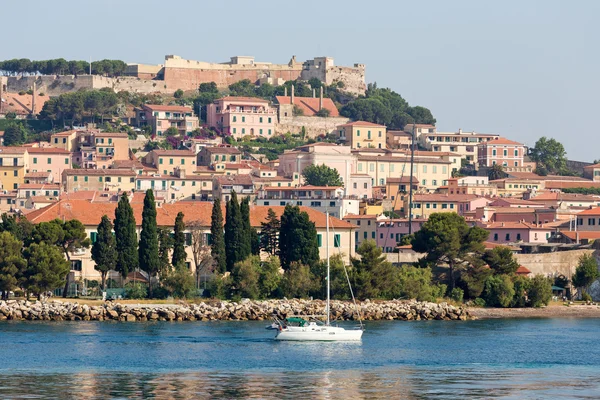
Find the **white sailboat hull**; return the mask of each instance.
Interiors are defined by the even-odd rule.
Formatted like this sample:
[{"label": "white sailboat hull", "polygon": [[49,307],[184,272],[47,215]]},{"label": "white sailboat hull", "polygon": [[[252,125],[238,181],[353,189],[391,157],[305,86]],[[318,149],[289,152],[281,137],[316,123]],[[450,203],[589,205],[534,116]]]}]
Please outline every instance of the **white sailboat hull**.
[{"label": "white sailboat hull", "polygon": [[319,326],[293,327],[284,328],[278,332],[275,338],[276,340],[297,341],[357,341],[361,340],[363,329],[357,329],[347,330],[341,327],[325,326]]}]

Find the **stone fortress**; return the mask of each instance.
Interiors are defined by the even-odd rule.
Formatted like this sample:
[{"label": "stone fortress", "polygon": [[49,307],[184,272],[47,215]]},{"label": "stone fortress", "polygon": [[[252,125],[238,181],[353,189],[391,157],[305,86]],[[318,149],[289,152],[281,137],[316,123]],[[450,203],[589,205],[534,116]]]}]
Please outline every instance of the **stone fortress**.
[{"label": "stone fortress", "polygon": [[248,78],[254,84],[270,83],[277,86],[288,80],[317,78],[327,85],[342,82],[345,91],[354,94],[365,94],[365,64],[356,64],[352,67],[335,66],[332,57],[319,57],[299,63],[294,55],[287,64],[274,64],[266,62],[257,62],[252,56],[236,56],[224,63],[213,63],[183,59],[175,55],[167,55],[163,65],[129,64],[124,76],[112,78],[94,75],[63,75],[11,76],[6,79],[6,90],[13,92],[30,90],[35,82],[37,90],[51,96],[82,89],[99,89],[109,87],[116,91],[126,91],[142,93],[171,93],[179,89],[186,90],[197,90],[201,83],[215,82],[219,89]]}]

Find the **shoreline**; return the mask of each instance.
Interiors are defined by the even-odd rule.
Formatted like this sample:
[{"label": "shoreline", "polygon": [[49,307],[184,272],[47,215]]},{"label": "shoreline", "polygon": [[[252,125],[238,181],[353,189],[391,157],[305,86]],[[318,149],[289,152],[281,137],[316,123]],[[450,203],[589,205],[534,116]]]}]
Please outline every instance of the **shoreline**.
[{"label": "shoreline", "polygon": [[600,318],[600,306],[596,305],[572,305],[568,306],[562,305],[552,305],[547,307],[535,308],[492,308],[468,307],[467,309],[470,315],[476,319],[507,319],[530,318]]}]

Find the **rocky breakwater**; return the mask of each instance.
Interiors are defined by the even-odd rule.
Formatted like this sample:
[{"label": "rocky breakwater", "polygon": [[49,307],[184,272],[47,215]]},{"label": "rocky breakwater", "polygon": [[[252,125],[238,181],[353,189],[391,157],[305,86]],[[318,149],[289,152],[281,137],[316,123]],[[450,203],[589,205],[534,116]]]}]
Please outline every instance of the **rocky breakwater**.
[{"label": "rocky breakwater", "polygon": [[[36,302],[21,300],[0,301],[0,321],[7,320],[81,321],[200,321],[223,320],[268,320],[274,315],[281,319],[295,315],[323,315],[325,308],[325,302],[318,300],[293,300],[242,301],[238,302],[214,301],[195,304],[124,304],[108,302],[97,306],[60,301]],[[444,303],[435,303],[411,301],[394,301],[371,302],[367,300],[358,304],[362,320],[463,320],[474,319],[465,307],[457,307]],[[331,305],[332,320],[358,320],[355,306],[349,302],[333,301]]]}]

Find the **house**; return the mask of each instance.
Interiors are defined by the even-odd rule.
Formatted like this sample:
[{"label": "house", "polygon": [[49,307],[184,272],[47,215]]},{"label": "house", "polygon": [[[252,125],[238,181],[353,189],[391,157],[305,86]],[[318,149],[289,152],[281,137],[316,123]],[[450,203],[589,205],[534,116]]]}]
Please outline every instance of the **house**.
[{"label": "house", "polygon": [[291,96],[276,96],[276,100],[279,105],[279,120],[284,120],[293,116],[297,113],[300,113],[300,116],[311,117],[320,116],[335,117],[339,117],[339,112],[332,99],[323,97],[322,88],[319,97],[300,97],[294,95],[294,89],[292,84]]},{"label": "house", "polygon": [[414,233],[420,230],[426,220],[421,218],[415,218],[410,223],[408,219],[382,219],[378,221],[376,230],[377,244],[382,251],[388,253],[392,253],[403,237],[409,234],[409,227],[412,223],[412,228],[411,233]]},{"label": "house", "polygon": [[72,169],[72,153],[68,150],[60,148],[48,147],[28,147],[27,151],[28,157],[28,165],[30,167],[26,170],[26,174],[32,173],[43,172],[51,173],[53,182],[61,182],[62,172],[66,169]]},{"label": "house", "polygon": [[438,192],[451,194],[476,194],[482,196],[497,196],[498,188],[495,184],[490,184],[487,177],[473,176],[466,176],[468,177],[454,178],[447,179],[447,186],[438,188]]},{"label": "house", "polygon": [[600,231],[600,207],[591,207],[588,209],[583,211],[576,214],[577,222],[577,231]]},{"label": "house", "polygon": [[109,168],[114,161],[129,160],[129,156],[128,135],[125,133],[103,132],[94,134],[96,168]]},{"label": "house", "polygon": [[373,197],[372,188],[372,180],[369,174],[361,174],[355,173],[357,174],[350,174],[350,178],[348,183],[346,187],[346,195],[350,197],[361,199],[369,199]]},{"label": "house", "polygon": [[55,133],[50,136],[50,144],[54,147],[66,150],[70,152],[79,150],[79,145],[78,141],[79,137],[77,130],[71,130],[62,132]]},{"label": "house", "polygon": [[5,212],[12,212],[19,208],[16,205],[17,191],[0,190],[0,212],[4,213]]},{"label": "house", "polygon": [[145,157],[145,163],[151,165],[157,169],[158,173],[165,175],[171,175],[175,173],[175,169],[177,168],[185,170],[186,175],[192,175],[196,170],[196,155],[193,151],[187,150],[151,150]]},{"label": "house", "polygon": [[222,137],[217,136],[213,138],[193,138],[185,139],[181,141],[181,145],[192,151],[196,154],[200,152],[202,148],[207,147],[213,147],[221,145],[223,142]]},{"label": "house", "polygon": [[525,208],[529,207],[536,208],[543,208],[544,204],[539,203],[527,200],[516,198],[497,198],[490,203],[491,206],[496,207],[504,207]]},{"label": "house", "polygon": [[[431,214],[442,212],[454,212],[462,215],[467,212],[476,210],[477,208],[486,206],[490,203],[490,199],[471,194],[464,195],[460,194],[451,195],[433,194],[426,194],[418,193],[413,195],[413,217],[428,219]],[[404,210],[409,210],[409,198],[405,195],[404,206]]]},{"label": "house", "polygon": [[597,164],[590,165],[583,167],[583,177],[594,181],[600,181],[600,163],[595,163]]},{"label": "house", "polygon": [[410,184],[412,183],[413,192],[416,193],[419,189],[417,177],[403,176],[399,178],[393,178],[391,177],[387,178],[385,189],[386,197],[391,203],[392,209],[404,213],[404,203],[409,194],[410,188]]},{"label": "house", "polygon": [[237,163],[241,161],[242,152],[235,147],[227,146],[220,146],[216,147],[203,147],[197,155],[197,166],[213,166],[217,164],[232,163]]},{"label": "house", "polygon": [[346,186],[350,180],[350,175],[356,173],[361,173],[355,169],[356,157],[353,155],[349,146],[342,146],[329,143],[320,142],[297,147],[292,150],[286,150],[279,157],[278,174],[284,176],[294,176],[294,174],[301,175],[304,169],[310,165],[320,165],[324,164],[337,170]]},{"label": "house", "polygon": [[25,174],[24,179],[24,183],[40,184],[49,183],[53,183],[54,179],[53,180],[54,175],[50,172],[45,171],[47,172],[29,172]]},{"label": "house", "polygon": [[225,176],[215,176],[213,179],[213,194],[212,192],[213,199],[219,199],[223,202],[229,201],[233,192],[235,191],[240,202],[248,196],[252,202],[256,195],[253,182],[250,175],[227,175]]},{"label": "house", "polygon": [[345,221],[355,225],[354,236],[355,234],[354,242],[357,249],[364,240],[376,240],[377,221],[379,217],[376,215],[368,215],[348,214],[342,219]]},{"label": "house", "polygon": [[[457,153],[469,163],[475,165],[478,161],[478,145],[494,139],[500,136],[495,134],[484,134],[472,132],[464,132],[460,129],[456,132],[437,132],[432,128],[425,127],[423,130],[433,130],[433,132],[415,132],[421,147],[434,152],[448,152]],[[404,130],[411,133],[411,128],[409,124]]]},{"label": "house", "polygon": [[537,225],[520,221],[522,222],[498,222],[485,225],[481,227],[489,231],[488,241],[496,243],[512,243],[516,242],[535,243],[547,243],[552,233],[555,229],[554,227],[542,224]]},{"label": "house", "polygon": [[[109,196],[107,192],[105,197],[95,195],[80,199],[61,198],[61,200],[40,209],[26,214],[27,219],[34,224],[50,221],[57,218],[63,220],[77,219],[85,226],[86,234],[94,244],[97,236],[97,227],[103,215],[114,216],[119,196]],[[342,256],[345,263],[350,263],[350,257],[355,256],[354,233],[355,225],[329,216],[329,240],[327,240],[327,219],[325,215],[313,209],[300,206],[300,210],[307,213],[311,221],[315,224],[320,258],[325,259],[328,253],[326,245],[329,241],[329,253],[332,255],[339,252]],[[172,204],[157,204],[157,214],[156,221],[158,226],[172,229],[174,225],[176,216],[180,211],[184,216],[184,222],[188,228],[192,225],[197,225],[204,236],[205,241],[209,240],[213,202],[176,202]],[[94,263],[91,257],[91,249],[70,254],[71,264],[71,270],[77,279],[100,280],[100,273],[94,269]],[[285,207],[277,206],[263,207],[250,205],[250,223],[252,227],[260,231],[262,222],[266,222],[269,209],[273,210],[278,217],[282,215]],[[136,223],[136,231],[139,237],[141,229],[144,193],[135,193],[130,199]],[[196,272],[191,245],[192,241],[191,232],[187,229],[185,236],[186,263],[192,272]],[[109,278],[118,279],[118,274],[113,271],[109,274]],[[225,206],[223,212],[225,218]]]},{"label": "house", "polygon": [[176,169],[173,175],[150,174],[144,175],[138,175],[135,180],[135,187],[138,192],[144,192],[149,189],[152,189],[156,197],[162,197],[169,202],[180,201],[207,201],[212,199],[213,183],[213,177],[204,175],[186,175],[184,170]]},{"label": "house", "polygon": [[79,191],[130,191],[135,189],[135,179],[137,175],[135,171],[126,169],[65,169],[62,173],[62,179],[61,179],[63,190],[68,193]]},{"label": "house", "polygon": [[256,204],[266,206],[275,205],[284,206],[288,204],[309,207],[324,213],[328,212],[333,216],[337,218],[342,218],[348,214],[358,214],[359,210],[359,200],[356,198],[348,198],[344,196],[344,189],[341,187],[315,186],[306,185],[308,186],[290,187],[266,187],[259,191],[256,200]]},{"label": "house", "polygon": [[373,148],[386,149],[386,126],[364,121],[356,121],[337,126],[338,135],[338,139],[348,145],[353,149],[368,148]]},{"label": "house", "polygon": [[187,135],[191,135],[193,131],[199,127],[199,122],[198,117],[194,116],[192,107],[172,105],[160,105],[144,104],[141,109],[136,109],[137,118],[138,122],[138,126],[148,125],[152,127],[152,133],[160,137],[164,136],[166,130],[172,127],[177,129],[179,134],[183,136]]},{"label": "house", "polygon": [[535,203],[540,204],[546,207],[559,207],[563,205],[566,207],[583,207],[587,208],[600,206],[600,196],[587,195],[572,193],[564,193],[556,191],[546,191],[546,192],[533,195],[534,196],[529,197],[529,201]]},{"label": "house", "polygon": [[32,197],[36,197],[38,201],[42,198],[46,199],[51,198],[55,200],[49,200],[48,202],[56,201],[60,193],[60,184],[56,183],[49,184],[23,184],[17,189],[15,201],[16,207],[20,209],[31,209],[33,206],[26,201]]},{"label": "house", "polygon": [[386,147],[389,149],[405,149],[410,150],[411,145],[412,141],[412,134],[404,131],[396,131],[388,130],[386,134]]},{"label": "house", "polygon": [[29,159],[26,147],[14,147],[2,146],[0,149],[0,180],[2,189],[7,190],[16,190],[20,185],[24,183],[24,179],[26,172],[29,168]]},{"label": "house", "polygon": [[521,143],[504,138],[497,137],[491,140],[482,142],[478,146],[478,163],[479,167],[486,167],[490,168],[494,165],[502,165],[506,171],[514,170],[519,171],[524,165],[524,159],[526,152],[525,146]]},{"label": "house", "polygon": [[227,96],[207,105],[207,123],[209,127],[214,127],[224,134],[233,136],[236,140],[245,136],[262,137],[268,138],[275,134],[275,126],[277,122],[277,111],[269,106],[269,101],[258,98]]}]

